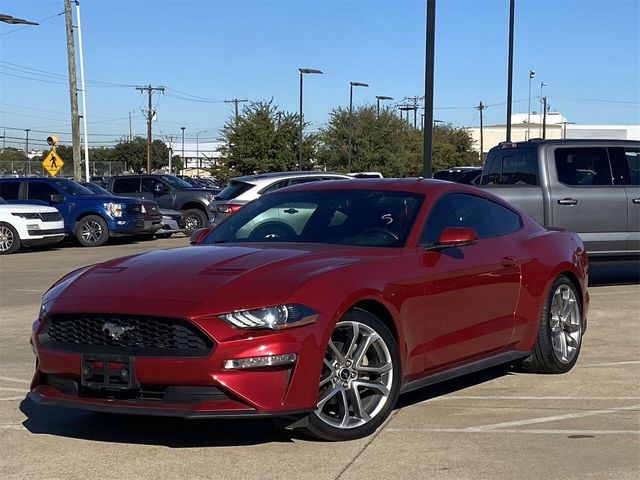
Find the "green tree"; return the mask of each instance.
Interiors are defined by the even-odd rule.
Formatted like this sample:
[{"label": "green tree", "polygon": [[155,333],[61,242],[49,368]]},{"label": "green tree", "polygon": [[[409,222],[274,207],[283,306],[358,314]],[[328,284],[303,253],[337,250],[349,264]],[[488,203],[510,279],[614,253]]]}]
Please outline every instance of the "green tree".
[{"label": "green tree", "polygon": [[[423,171],[423,133],[409,125],[387,109],[381,111],[378,116],[375,107],[368,106],[354,110],[352,118],[352,148],[351,171],[379,171],[386,177],[422,176]],[[466,130],[448,125],[438,125],[434,130],[433,171],[463,165],[472,165],[477,163],[477,155],[472,149],[472,138]],[[332,170],[348,171],[348,161],[349,111],[343,107],[331,111],[329,124],[321,132],[321,144],[318,156],[320,163]]]},{"label": "green tree", "polygon": [[28,160],[28,158],[25,154],[23,150],[11,147],[8,147],[0,151],[0,161],[17,162],[23,162]]},{"label": "green tree", "polygon": [[[137,137],[132,140],[122,140],[112,149],[110,161],[122,162],[126,165],[125,169],[138,173],[146,172],[147,166],[147,143],[145,138]],[[160,140],[154,140],[152,143],[152,160],[151,167],[153,172],[163,167],[168,165],[168,160],[169,150],[165,143]],[[172,159],[176,159],[175,155]]]},{"label": "green tree", "polygon": [[[217,161],[217,166],[212,168],[212,174],[222,182],[232,176],[279,171],[298,170],[298,151],[299,131],[298,114],[278,111],[278,107],[271,101],[253,102],[242,110],[237,122],[235,116],[230,117],[223,129],[221,139],[224,143],[219,149],[221,156]],[[303,169],[310,169],[314,167],[317,138],[312,134],[305,134],[302,145]]]}]

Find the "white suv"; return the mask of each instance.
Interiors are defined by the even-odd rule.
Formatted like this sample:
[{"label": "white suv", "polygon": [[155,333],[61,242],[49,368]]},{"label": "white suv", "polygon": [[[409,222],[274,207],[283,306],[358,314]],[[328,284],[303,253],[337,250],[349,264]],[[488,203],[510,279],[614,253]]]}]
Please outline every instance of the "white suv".
[{"label": "white suv", "polygon": [[0,255],[14,253],[20,249],[21,245],[42,248],[49,248],[65,238],[63,218],[55,207],[20,204],[9,204],[0,197]]},{"label": "white suv", "polygon": [[350,180],[354,178],[347,175],[331,172],[305,171],[298,171],[294,172],[275,172],[232,178],[224,189],[216,195],[214,200],[210,202],[209,207],[211,218],[211,224],[217,225],[247,203],[258,198],[263,194],[286,187],[309,182],[333,180]]}]

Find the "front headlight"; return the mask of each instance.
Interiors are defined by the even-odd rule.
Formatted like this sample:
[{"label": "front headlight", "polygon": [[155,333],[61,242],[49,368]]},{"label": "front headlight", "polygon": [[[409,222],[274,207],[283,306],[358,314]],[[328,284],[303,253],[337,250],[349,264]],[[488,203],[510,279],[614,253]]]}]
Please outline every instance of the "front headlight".
[{"label": "front headlight", "polygon": [[123,204],[117,203],[105,203],[104,206],[107,211],[111,216],[119,218],[122,217],[122,213],[124,208]]},{"label": "front headlight", "polygon": [[312,309],[303,305],[296,304],[282,305],[257,309],[238,311],[225,314],[218,316],[236,328],[249,329],[270,329],[277,330],[305,325],[315,322],[319,315],[319,313]]},{"label": "front headlight", "polygon": [[43,321],[46,316],[48,312],[48,306],[47,304],[48,302],[43,301],[40,307],[38,316],[38,320]]},{"label": "front headlight", "polygon": [[38,213],[28,213],[24,212],[26,213],[12,213],[13,216],[15,216],[26,219],[39,219],[40,217]]}]

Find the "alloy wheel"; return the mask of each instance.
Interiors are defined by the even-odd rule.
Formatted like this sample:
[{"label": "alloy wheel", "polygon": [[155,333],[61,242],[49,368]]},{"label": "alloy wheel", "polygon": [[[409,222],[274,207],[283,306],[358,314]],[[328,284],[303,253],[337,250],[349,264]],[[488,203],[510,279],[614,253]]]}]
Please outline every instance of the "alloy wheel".
[{"label": "alloy wheel", "polygon": [[0,251],[4,252],[10,250],[13,245],[15,241],[14,234],[9,228],[4,226],[0,226]]},{"label": "alloy wheel", "polygon": [[580,309],[574,292],[567,284],[561,284],[554,292],[551,304],[550,313],[551,340],[554,354],[559,361],[564,364],[570,363],[578,353],[581,340],[582,331],[580,323]]},{"label": "alloy wheel", "polygon": [[315,414],[321,420],[330,426],[342,429],[349,429],[361,426],[372,420],[385,406],[389,400],[394,374],[393,361],[388,347],[383,338],[370,326],[357,321],[344,321],[338,323],[329,341],[325,355],[319,387],[319,398]]},{"label": "alloy wheel", "polygon": [[96,221],[90,220],[83,223],[81,227],[81,235],[83,239],[89,243],[94,243],[98,241],[101,237],[103,233],[102,226]]}]

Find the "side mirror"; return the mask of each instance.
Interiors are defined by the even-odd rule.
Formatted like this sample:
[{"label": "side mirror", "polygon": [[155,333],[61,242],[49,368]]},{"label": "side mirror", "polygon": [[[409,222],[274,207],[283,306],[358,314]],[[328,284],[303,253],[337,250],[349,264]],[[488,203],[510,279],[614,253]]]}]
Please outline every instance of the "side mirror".
[{"label": "side mirror", "polygon": [[66,200],[65,199],[64,195],[58,194],[53,194],[51,195],[50,196],[50,201],[53,203],[62,203]]},{"label": "side mirror", "polygon": [[156,183],[154,186],[154,193],[163,194],[161,193],[166,193],[167,189],[165,185],[161,183]]},{"label": "side mirror", "polygon": [[446,248],[467,246],[477,242],[478,238],[477,234],[474,229],[463,227],[447,227],[442,232],[435,245],[426,248],[429,250],[440,250]]},{"label": "side mirror", "polygon": [[191,234],[189,242],[191,245],[195,245],[199,243],[203,240],[210,231],[210,229],[208,228],[201,228],[196,230]]}]

